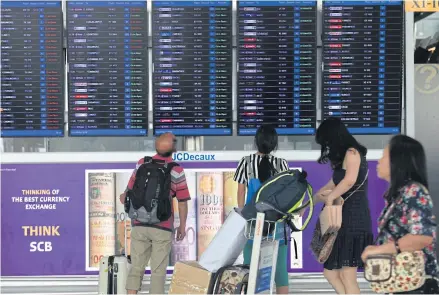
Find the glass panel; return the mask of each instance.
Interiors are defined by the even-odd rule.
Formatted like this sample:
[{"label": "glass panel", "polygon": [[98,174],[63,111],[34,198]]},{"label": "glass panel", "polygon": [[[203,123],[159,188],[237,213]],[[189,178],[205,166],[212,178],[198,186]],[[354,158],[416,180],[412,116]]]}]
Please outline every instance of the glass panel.
[{"label": "glass panel", "polygon": [[[232,137],[204,137],[202,149],[206,151],[231,150],[247,150],[251,151],[255,149],[254,144],[254,136],[234,136]],[[319,150],[320,146],[315,143],[314,136],[279,136],[279,150]],[[359,136],[355,136],[359,142],[366,146],[369,149],[383,149],[391,137],[390,135],[363,135]]]},{"label": "glass panel", "polygon": [[[56,138],[50,139],[48,145],[49,146],[48,151],[53,152],[110,152],[133,151],[155,151],[154,143],[156,138],[149,136],[147,137],[100,137],[78,138],[74,137]],[[183,147],[183,137],[178,137],[177,149],[181,150]]]},{"label": "glass panel", "polygon": [[[434,37],[439,31],[439,12],[436,12],[416,23],[415,35],[416,39],[423,39],[429,37]],[[436,40],[437,43],[439,40]]]},{"label": "glass panel", "polygon": [[47,152],[47,142],[45,138],[0,138],[0,152],[14,152],[16,153],[21,152]]},{"label": "glass panel", "polygon": [[[90,137],[86,138],[78,137],[50,138],[51,139],[39,138],[11,138],[1,139],[0,144],[0,151],[3,152],[100,152],[147,151],[154,151],[154,137]],[[179,150],[183,150],[184,144],[183,146],[184,137],[178,137],[177,148]]]},{"label": "glass panel", "polygon": [[416,45],[415,54],[415,64],[421,64],[432,63],[439,64],[439,48],[437,48],[439,44],[439,12],[428,15],[428,16],[424,18],[421,18],[428,14],[418,14],[420,21],[415,22],[415,41]]}]

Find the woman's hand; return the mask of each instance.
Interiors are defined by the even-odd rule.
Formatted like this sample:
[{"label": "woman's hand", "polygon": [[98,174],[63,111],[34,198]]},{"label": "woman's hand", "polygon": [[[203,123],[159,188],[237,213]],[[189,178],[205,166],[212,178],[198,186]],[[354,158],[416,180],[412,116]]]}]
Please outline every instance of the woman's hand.
[{"label": "woman's hand", "polygon": [[371,245],[371,246],[366,247],[361,256],[363,262],[365,262],[368,257],[372,255],[382,254],[382,251],[380,251],[380,246]]},{"label": "woman's hand", "polygon": [[302,217],[303,217],[305,213],[308,208],[309,207],[305,207],[299,211],[299,216]]},{"label": "woman's hand", "polygon": [[122,205],[123,204],[125,203],[126,194],[125,192],[121,194],[120,193],[119,199]]},{"label": "woman's hand", "polygon": [[334,205],[334,202],[336,198],[328,196],[327,196],[324,202],[325,204],[325,206],[330,206]]},{"label": "woman's hand", "polygon": [[326,200],[328,196],[332,191],[333,190],[324,190],[326,191],[319,192],[313,196],[313,201],[314,199],[315,203],[320,202],[326,202]]}]

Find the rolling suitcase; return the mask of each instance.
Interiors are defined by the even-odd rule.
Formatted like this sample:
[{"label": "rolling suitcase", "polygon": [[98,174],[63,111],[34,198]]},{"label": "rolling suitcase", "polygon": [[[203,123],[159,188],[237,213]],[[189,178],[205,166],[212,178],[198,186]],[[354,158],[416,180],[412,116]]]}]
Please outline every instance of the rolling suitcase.
[{"label": "rolling suitcase", "polygon": [[[101,258],[99,266],[99,287],[98,293],[99,295],[116,294],[127,294],[126,287],[126,283],[128,274],[130,267],[131,262],[129,254],[126,257],[124,253],[120,255],[105,256]],[[125,244],[124,249],[127,249],[127,230],[125,225]]]},{"label": "rolling suitcase", "polygon": [[113,256],[105,256],[101,259],[99,269],[99,290],[98,294],[102,295],[107,294],[126,294],[126,287],[125,287],[129,269],[129,258],[124,255],[117,255]]}]

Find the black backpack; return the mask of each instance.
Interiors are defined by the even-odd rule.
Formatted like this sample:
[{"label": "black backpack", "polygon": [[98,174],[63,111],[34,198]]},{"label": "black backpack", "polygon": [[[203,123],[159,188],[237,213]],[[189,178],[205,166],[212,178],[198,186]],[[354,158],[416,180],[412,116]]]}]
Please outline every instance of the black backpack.
[{"label": "black backpack", "polygon": [[172,214],[171,179],[171,170],[179,164],[174,162],[168,163],[162,160],[157,160],[150,157],[145,157],[144,162],[138,169],[136,173],[136,178],[132,189],[127,192],[125,202],[125,211],[132,220],[136,220],[144,224],[156,224],[168,220]]}]

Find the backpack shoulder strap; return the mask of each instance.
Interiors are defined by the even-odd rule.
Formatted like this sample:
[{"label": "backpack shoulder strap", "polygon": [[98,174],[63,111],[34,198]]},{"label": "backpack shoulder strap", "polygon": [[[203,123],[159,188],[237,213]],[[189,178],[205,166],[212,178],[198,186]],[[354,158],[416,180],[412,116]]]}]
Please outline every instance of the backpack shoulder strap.
[{"label": "backpack shoulder strap", "polygon": [[152,157],[146,156],[143,159],[143,163],[139,164],[138,164],[137,168],[138,168],[136,172],[136,176],[144,173],[144,169],[148,169],[148,166],[153,163],[153,161]]},{"label": "backpack shoulder strap", "polygon": [[312,187],[308,182],[306,190],[303,196],[304,200],[307,194],[308,196],[308,201],[304,204],[296,208],[293,208],[287,213],[294,214],[300,211],[304,208],[309,207],[308,217],[304,220],[302,225],[300,228],[296,227],[292,221],[292,216],[290,215],[286,216],[285,220],[288,225],[293,232],[299,232],[304,230],[307,226],[311,220],[313,213],[314,210],[313,193]]},{"label": "backpack shoulder strap", "polygon": [[153,162],[153,158],[149,156],[145,156],[144,159],[143,165],[144,164],[152,163]]},{"label": "backpack shoulder strap", "polygon": [[165,163],[164,167],[165,166],[166,173],[171,173],[171,172],[174,167],[181,166],[178,163],[174,162],[168,162],[170,163]]}]

